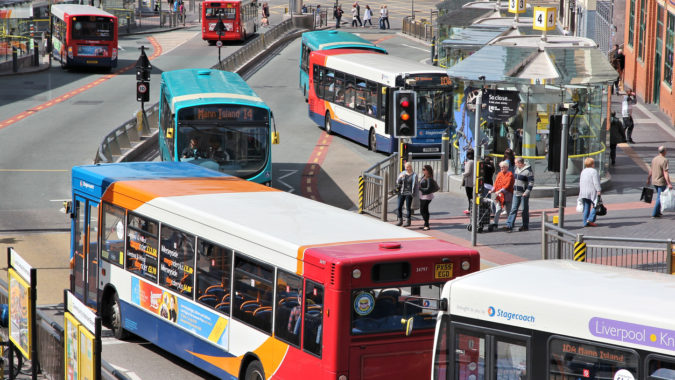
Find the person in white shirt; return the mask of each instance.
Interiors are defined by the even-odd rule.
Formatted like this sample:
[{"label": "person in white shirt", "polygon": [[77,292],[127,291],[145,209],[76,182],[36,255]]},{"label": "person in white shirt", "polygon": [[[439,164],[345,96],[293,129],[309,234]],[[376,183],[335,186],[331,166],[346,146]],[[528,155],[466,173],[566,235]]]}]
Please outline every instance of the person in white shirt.
[{"label": "person in white shirt", "polygon": [[635,143],[632,138],[632,133],[634,126],[632,115],[632,105],[636,103],[636,99],[634,91],[628,89],[626,91],[626,95],[624,95],[622,103],[622,115],[625,133],[626,133],[626,142],[633,144]]},{"label": "person in white shirt", "polygon": [[363,24],[364,29],[368,23],[372,26],[372,20],[371,22],[372,16],[372,11],[369,6],[370,5],[366,5],[365,8]]}]

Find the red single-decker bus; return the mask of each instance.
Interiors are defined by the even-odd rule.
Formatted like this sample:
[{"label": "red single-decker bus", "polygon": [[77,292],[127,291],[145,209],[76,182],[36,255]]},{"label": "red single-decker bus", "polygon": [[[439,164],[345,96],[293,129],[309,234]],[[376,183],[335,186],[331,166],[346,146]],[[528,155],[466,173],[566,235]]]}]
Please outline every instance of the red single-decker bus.
[{"label": "red single-decker bus", "polygon": [[53,55],[56,60],[60,61],[63,68],[78,66],[104,67],[109,69],[117,66],[118,54],[118,17],[93,6],[73,4],[52,4],[51,10]]},{"label": "red single-decker bus", "polygon": [[[218,41],[244,41],[250,35],[257,31],[257,1],[253,0],[205,0],[202,6],[202,39],[209,42],[210,44],[214,44]],[[216,26],[219,20],[222,20],[224,29],[219,36]]]}]

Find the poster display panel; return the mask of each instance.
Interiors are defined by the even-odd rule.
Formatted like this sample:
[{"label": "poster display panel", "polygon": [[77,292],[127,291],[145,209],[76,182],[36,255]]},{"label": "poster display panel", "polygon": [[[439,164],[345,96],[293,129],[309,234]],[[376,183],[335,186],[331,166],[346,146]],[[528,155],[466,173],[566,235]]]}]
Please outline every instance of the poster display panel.
[{"label": "poster display panel", "polygon": [[30,299],[31,301],[31,288],[28,282],[21,277],[14,269],[8,268],[9,284],[9,315],[10,319],[9,324],[9,338],[27,360],[31,360],[31,340],[32,332]]}]

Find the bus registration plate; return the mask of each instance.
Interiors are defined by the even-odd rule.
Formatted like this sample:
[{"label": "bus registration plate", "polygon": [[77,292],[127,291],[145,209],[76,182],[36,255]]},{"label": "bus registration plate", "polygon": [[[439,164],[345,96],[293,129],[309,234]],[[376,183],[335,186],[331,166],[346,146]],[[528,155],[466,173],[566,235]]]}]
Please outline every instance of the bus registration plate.
[{"label": "bus registration plate", "polygon": [[98,61],[96,60],[86,60],[86,63],[89,64],[98,64]]},{"label": "bus registration plate", "polygon": [[438,279],[447,279],[452,278],[453,274],[453,263],[446,263],[442,264],[435,264],[435,278]]}]

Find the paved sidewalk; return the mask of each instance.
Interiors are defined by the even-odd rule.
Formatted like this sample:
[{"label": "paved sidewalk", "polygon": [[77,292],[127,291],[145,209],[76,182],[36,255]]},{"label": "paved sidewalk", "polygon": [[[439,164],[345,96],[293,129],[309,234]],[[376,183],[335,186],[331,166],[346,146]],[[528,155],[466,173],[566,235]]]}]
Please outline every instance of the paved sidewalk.
[{"label": "paved sidewalk", "polygon": [[[675,239],[675,213],[666,213],[661,219],[651,219],[651,211],[654,206],[639,201],[641,190],[645,183],[651,159],[656,155],[658,146],[666,144],[671,160],[671,171],[675,171],[675,127],[653,106],[638,101],[633,110],[635,125],[633,133],[634,144],[620,144],[617,150],[617,165],[609,168],[612,180],[608,188],[603,188],[603,200],[608,209],[607,215],[597,219],[598,227],[582,227],[581,214],[576,212],[576,196],[567,196],[564,227],[574,233],[596,236],[649,238],[656,239]],[[477,235],[478,248],[484,266],[488,266],[541,258],[541,214],[546,211],[549,216],[558,215],[558,209],[553,209],[553,198],[542,198],[530,199],[530,231],[509,233],[504,231],[484,232]],[[431,229],[427,234],[465,246],[471,247],[471,232],[466,229],[471,219],[462,213],[467,207],[466,195],[445,192],[437,193],[430,205],[431,217]],[[388,220],[394,224],[396,217],[397,199],[391,199],[388,204],[389,210]],[[614,95],[612,101],[612,108],[620,116],[622,96]],[[418,229],[423,225],[421,217],[416,211],[411,228]],[[506,217],[500,219],[500,227],[505,225]],[[521,226],[520,212],[515,227]]]}]

